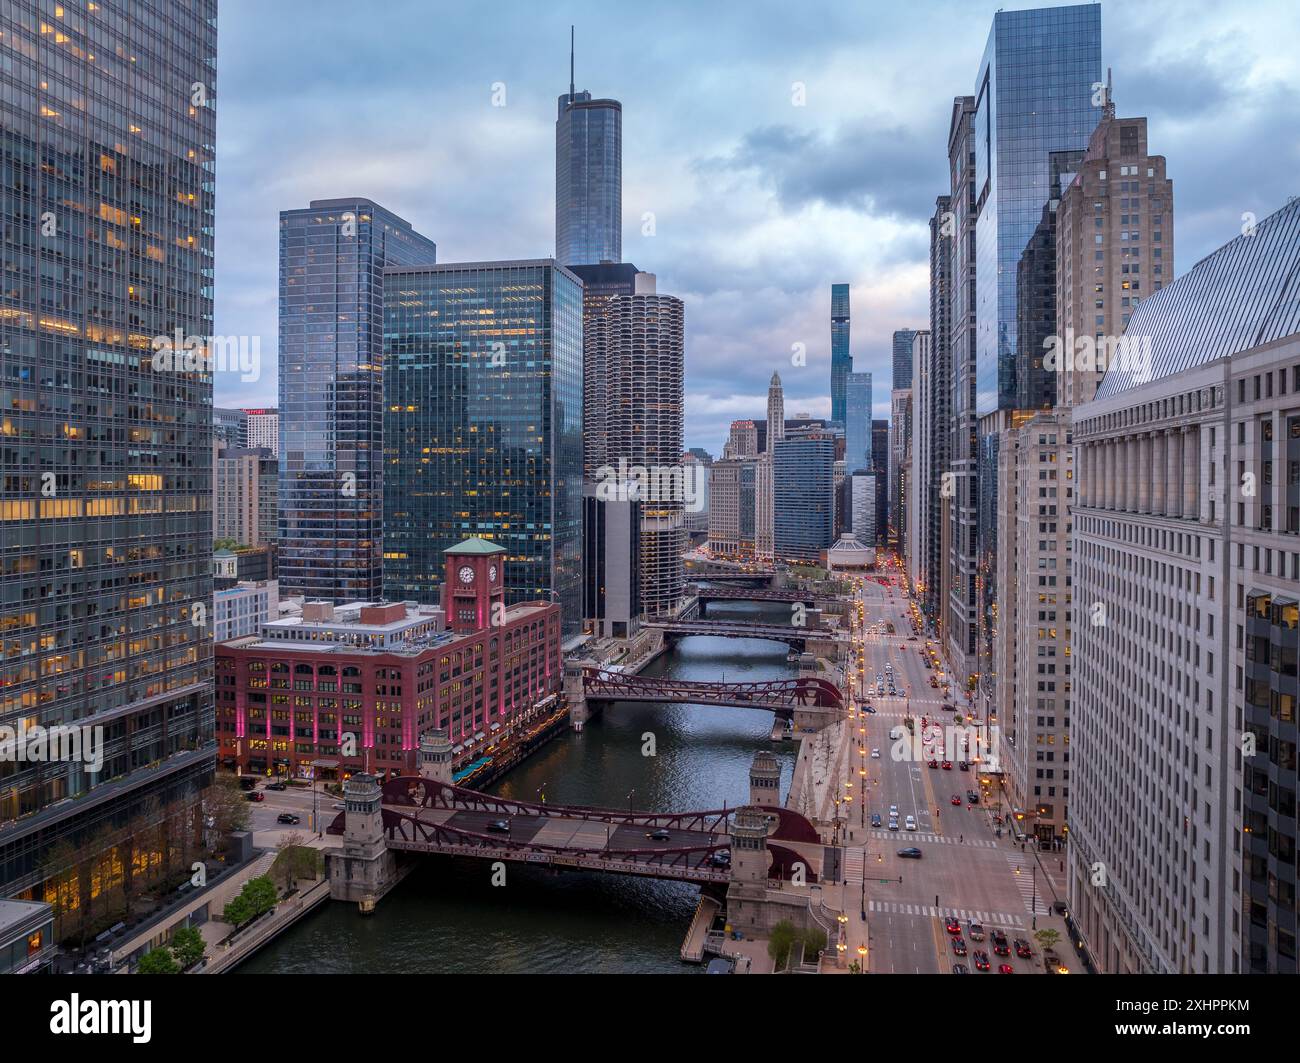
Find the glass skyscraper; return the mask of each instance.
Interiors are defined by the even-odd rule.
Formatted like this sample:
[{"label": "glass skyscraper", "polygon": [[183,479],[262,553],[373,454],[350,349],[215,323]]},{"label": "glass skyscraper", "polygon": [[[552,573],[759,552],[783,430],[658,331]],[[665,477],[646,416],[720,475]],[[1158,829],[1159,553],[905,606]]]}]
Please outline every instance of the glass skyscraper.
[{"label": "glass skyscraper", "polygon": [[846,472],[850,474],[870,468],[872,463],[872,442],[871,433],[873,390],[871,372],[852,372],[846,376],[845,428],[846,446],[845,452]]},{"label": "glass skyscraper", "polygon": [[159,869],[190,865],[203,837],[199,790],[210,783],[215,762],[211,623],[213,376],[205,367],[171,358],[175,333],[210,346],[213,328],[216,0],[150,1],[61,7],[33,0],[7,0],[0,8],[0,266],[0,362],[3,366],[0,498],[0,628],[3,632],[0,725],[22,732],[65,725],[103,756],[14,758],[12,746],[0,765],[0,896],[52,901],[57,935],[66,916],[92,935],[114,921],[124,899],[164,884]]},{"label": "glass skyscraper", "polygon": [[813,432],[776,441],[773,449],[774,551],[776,559],[818,561],[822,551],[834,544],[834,482],[835,440],[829,433]]},{"label": "glass skyscraper", "polygon": [[852,359],[850,347],[850,284],[832,284],[831,293],[831,420],[842,425],[845,421],[845,379],[852,370]]},{"label": "glass skyscraper", "polygon": [[576,276],[551,259],[453,264],[390,269],[385,274],[384,589],[387,598],[437,602],[444,577],[444,550],[474,535],[504,547],[507,603],[553,598],[561,605],[566,634],[579,630],[582,618],[582,358],[582,284]]},{"label": "glass skyscraper", "polygon": [[913,343],[916,333],[914,329],[902,329],[894,331],[892,339],[892,390],[904,390],[912,387],[913,367]]},{"label": "glass skyscraper", "polygon": [[280,212],[279,393],[280,425],[280,537],[279,574],[281,592],[334,601],[378,599],[382,593],[383,269],[387,266],[435,263],[436,244],[415,232],[407,222],[366,198],[314,200],[308,208]]},{"label": "glass skyscraper", "polygon": [[589,91],[571,92],[559,96],[556,130],[556,257],[563,265],[594,265],[603,262],[621,263],[621,116],[621,103],[611,99],[593,99]]},{"label": "glass skyscraper", "polygon": [[1053,171],[1051,152],[1084,150],[1102,114],[1101,5],[1091,4],[996,13],[977,78],[974,126],[976,199],[981,203],[976,233],[976,304],[977,417],[999,410],[1031,408],[1018,394],[1017,283],[1019,261],[1039,224],[1051,195]]}]

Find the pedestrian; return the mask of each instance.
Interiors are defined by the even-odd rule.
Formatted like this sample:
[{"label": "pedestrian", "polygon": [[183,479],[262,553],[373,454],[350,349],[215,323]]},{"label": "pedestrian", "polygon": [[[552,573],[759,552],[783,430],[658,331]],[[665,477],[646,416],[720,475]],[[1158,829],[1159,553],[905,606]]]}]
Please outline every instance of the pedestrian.
[{"label": "pedestrian", "polygon": [[959,834],[959,843],[964,843],[964,834]]}]

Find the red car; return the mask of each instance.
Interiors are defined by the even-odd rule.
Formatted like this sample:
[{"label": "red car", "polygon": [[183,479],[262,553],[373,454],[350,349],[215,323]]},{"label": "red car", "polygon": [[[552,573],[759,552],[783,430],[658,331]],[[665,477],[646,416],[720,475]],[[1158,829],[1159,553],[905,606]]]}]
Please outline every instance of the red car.
[{"label": "red car", "polygon": [[943,761],[941,766],[943,770],[952,770],[952,763],[947,760]]},{"label": "red car", "polygon": [[1015,972],[1011,964],[999,964],[999,974],[1012,974]]},{"label": "red car", "polygon": [[939,765],[937,761],[932,758],[928,763],[928,767],[932,769],[937,769]]},{"label": "red car", "polygon": [[950,799],[950,804],[954,806],[961,806],[962,802],[961,798],[955,795]]},{"label": "red car", "polygon": [[955,955],[964,956],[967,954],[967,947],[963,938],[959,937],[951,938],[953,951]]},{"label": "red car", "polygon": [[978,970],[986,972],[990,970],[990,962],[987,953],[983,951],[976,951],[973,955],[973,961],[975,966]]},{"label": "red car", "polygon": [[995,939],[993,945],[993,950],[996,955],[1001,956],[1010,956],[1010,949],[1005,939]]},{"label": "red car", "polygon": [[1032,951],[1030,946],[1026,940],[1022,939],[1016,939],[1014,943],[1015,950],[1018,957],[1028,959],[1032,958]]},{"label": "red car", "polygon": [[946,928],[948,933],[954,935],[960,935],[961,931],[961,927],[959,922],[956,918],[950,917],[946,923]]},{"label": "red car", "polygon": [[246,799],[251,802],[262,802],[266,799],[264,793],[260,791],[251,791],[246,793]]}]

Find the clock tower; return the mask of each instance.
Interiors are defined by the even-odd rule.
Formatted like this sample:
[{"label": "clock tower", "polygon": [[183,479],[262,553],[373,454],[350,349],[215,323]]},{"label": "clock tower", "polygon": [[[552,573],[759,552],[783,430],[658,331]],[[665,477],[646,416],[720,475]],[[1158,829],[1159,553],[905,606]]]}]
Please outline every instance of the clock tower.
[{"label": "clock tower", "polygon": [[493,613],[503,614],[505,605],[505,586],[503,566],[504,548],[477,537],[472,537],[445,551],[446,563],[443,604],[451,630],[458,635],[485,629],[493,625]]}]

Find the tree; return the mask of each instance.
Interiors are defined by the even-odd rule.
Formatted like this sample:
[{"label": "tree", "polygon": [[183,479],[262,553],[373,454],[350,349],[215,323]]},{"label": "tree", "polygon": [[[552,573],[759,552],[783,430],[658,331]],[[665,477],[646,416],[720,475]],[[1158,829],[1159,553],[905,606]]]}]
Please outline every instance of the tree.
[{"label": "tree", "polygon": [[287,890],[295,889],[300,880],[320,878],[323,868],[323,854],[317,850],[303,844],[302,834],[294,833],[286,838],[276,859],[270,870],[270,876]]},{"label": "tree", "polygon": [[827,947],[827,935],[821,928],[813,927],[803,931],[802,938],[804,945],[805,957],[815,957]]},{"label": "tree", "polygon": [[142,956],[138,966],[138,974],[175,974],[180,973],[180,966],[170,950],[165,946],[150,951]]},{"label": "tree", "polygon": [[1058,930],[1051,928],[1045,928],[1035,932],[1034,937],[1037,942],[1044,952],[1050,951],[1059,943],[1061,936]]},{"label": "tree", "polygon": [[796,927],[788,920],[782,920],[772,927],[767,946],[767,951],[774,963],[774,969],[778,971],[784,969],[788,962],[793,944],[796,939]]},{"label": "tree", "polygon": [[223,921],[237,928],[252,919],[255,914],[252,905],[242,892],[225,905],[222,917]]},{"label": "tree", "polygon": [[278,892],[272,880],[264,875],[248,880],[241,892],[241,896],[245,897],[249,903],[255,916],[261,915],[274,907],[278,900]]},{"label": "tree", "polygon": [[183,927],[175,932],[170,943],[170,947],[177,961],[182,969],[189,969],[202,960],[205,954],[206,946],[198,929],[194,927]]}]

